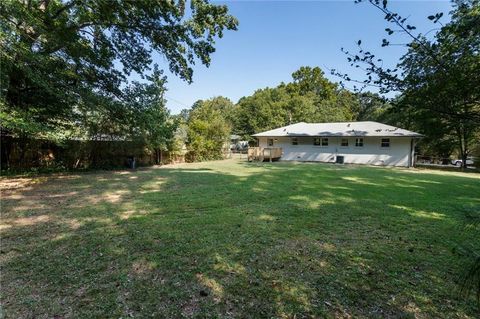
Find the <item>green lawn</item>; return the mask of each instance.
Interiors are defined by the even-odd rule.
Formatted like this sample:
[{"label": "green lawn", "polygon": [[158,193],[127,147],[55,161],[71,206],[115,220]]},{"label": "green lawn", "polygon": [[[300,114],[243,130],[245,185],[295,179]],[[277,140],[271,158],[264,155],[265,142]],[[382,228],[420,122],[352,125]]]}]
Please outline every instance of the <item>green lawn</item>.
[{"label": "green lawn", "polygon": [[2,178],[1,256],[1,293],[2,311],[6,318],[137,317],[302,318],[318,317],[359,318],[474,318],[480,314],[474,296],[467,300],[458,295],[459,274],[469,260],[464,257],[464,247],[480,247],[479,226],[468,225],[480,211],[480,174],[317,164],[266,163],[260,164],[228,160],[131,171],[100,172],[29,178]]}]

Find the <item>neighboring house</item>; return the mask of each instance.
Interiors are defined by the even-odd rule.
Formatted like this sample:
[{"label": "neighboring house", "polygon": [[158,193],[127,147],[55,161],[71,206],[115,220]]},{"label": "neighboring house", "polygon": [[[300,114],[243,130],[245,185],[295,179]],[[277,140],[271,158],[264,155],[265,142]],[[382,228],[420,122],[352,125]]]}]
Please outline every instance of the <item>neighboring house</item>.
[{"label": "neighboring house", "polygon": [[252,135],[258,139],[258,146],[262,148],[282,148],[281,160],[298,161],[312,161],[396,166],[412,167],[414,163],[414,154],[415,140],[422,137],[422,134],[376,122],[367,121],[361,122],[319,123],[306,123],[302,122]]},{"label": "neighboring house", "polygon": [[247,149],[248,147],[248,141],[241,140],[241,136],[237,135],[230,135],[230,150],[234,151],[238,151]]},{"label": "neighboring house", "polygon": [[230,150],[235,150],[236,148],[236,144],[240,141],[241,137],[238,135],[230,135]]}]

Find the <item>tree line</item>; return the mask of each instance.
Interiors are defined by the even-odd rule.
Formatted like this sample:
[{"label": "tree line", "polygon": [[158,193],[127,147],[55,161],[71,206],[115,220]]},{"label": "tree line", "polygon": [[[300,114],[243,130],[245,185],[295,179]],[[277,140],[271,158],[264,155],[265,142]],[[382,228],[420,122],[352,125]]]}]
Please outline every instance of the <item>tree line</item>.
[{"label": "tree line", "polygon": [[391,106],[389,102],[378,94],[370,93],[354,93],[327,79],[323,71],[318,67],[310,67],[304,66],[292,74],[292,81],[288,83],[282,83],[276,87],[259,89],[253,95],[241,98],[236,104],[222,96],[196,102],[191,109],[184,109],[177,118],[186,129],[185,142],[196,158],[201,159],[213,159],[222,157],[222,150],[229,141],[230,134],[238,135],[244,140],[254,143],[253,134],[263,131],[299,122],[329,122],[374,120],[385,121]]},{"label": "tree line", "polygon": [[[420,132],[425,136],[418,145],[420,153],[434,157],[447,158],[455,156],[461,159],[465,168],[468,156],[480,156],[480,0],[454,0],[448,23],[442,23],[443,12],[425,17],[433,23],[435,33],[430,37],[416,31],[416,27],[410,24],[407,18],[390,9],[386,0],[357,0],[356,3],[366,2],[379,10],[391,27],[385,29],[387,36],[382,41],[382,47],[388,47],[394,41],[407,39],[406,43],[393,43],[407,47],[407,51],[394,66],[384,66],[383,59],[362,46],[361,39],[356,44],[357,50],[351,51],[342,48],[350,65],[365,71],[365,78],[357,79],[333,69],[329,72],[340,79],[339,84],[329,81],[320,68],[304,66],[293,73],[291,83],[282,83],[277,87],[260,89],[250,96],[241,98],[236,104],[224,101],[222,106],[226,124],[233,133],[251,141],[251,134],[298,122],[376,121]],[[346,89],[346,83],[353,84],[353,90]],[[404,36],[399,39],[390,39],[396,35]],[[375,93],[367,92],[368,88],[374,88]],[[385,99],[385,94],[395,97]]]},{"label": "tree line", "polygon": [[[164,57],[171,72],[186,81],[191,83],[193,74],[192,65],[198,62],[208,66],[215,48],[215,41],[223,37],[225,31],[236,30],[238,23],[236,18],[229,14],[227,6],[212,4],[207,0],[145,1],[73,0],[34,0],[28,1],[6,0],[0,2],[0,116],[2,135],[13,135],[22,140],[29,138],[44,139],[61,142],[70,139],[118,139],[142,141],[155,152],[171,147],[175,122],[165,107],[164,94],[166,81],[162,71],[153,63],[152,54],[157,53]],[[139,75],[143,81],[131,82],[128,77],[133,74]]]},{"label": "tree line", "polygon": [[[417,131],[425,135],[420,144],[421,152],[433,156],[448,157],[455,153],[465,161],[467,156],[480,153],[480,57],[480,6],[478,0],[456,0],[448,23],[442,25],[440,13],[427,17],[438,27],[433,37],[415,33],[415,26],[409,25],[407,19],[390,10],[386,1],[365,0],[379,10],[394,27],[385,29],[387,35],[404,34],[410,37],[405,55],[391,68],[385,67],[380,57],[362,47],[360,39],[357,44],[358,50],[354,52],[342,49],[350,65],[365,70],[365,79],[354,79],[335,70],[330,73],[341,78],[339,84],[328,80],[321,68],[305,66],[293,72],[291,81],[272,88],[262,88],[234,103],[223,96],[197,102],[189,109],[176,116],[171,115],[165,105],[166,78],[150,57],[155,50],[165,57],[172,72],[188,82],[192,81],[192,66],[197,60],[208,66],[215,42],[227,30],[236,30],[239,21],[229,14],[227,6],[211,4],[205,0],[169,2],[161,1],[156,7],[142,1],[123,3],[104,1],[33,1],[23,2],[8,0],[0,4],[1,31],[0,116],[2,131],[22,137],[35,137],[59,141],[74,137],[95,138],[116,137],[142,141],[155,153],[158,161],[163,150],[178,151],[187,145],[190,160],[207,160],[221,157],[232,133],[252,142],[251,134],[296,122],[328,122],[373,120]],[[142,81],[130,82],[127,77],[133,73],[141,74]],[[351,90],[344,88],[347,82],[362,85]],[[382,46],[389,46],[391,39],[382,39]],[[377,93],[365,92],[368,86],[374,87]],[[396,98],[383,98],[385,92]]]}]

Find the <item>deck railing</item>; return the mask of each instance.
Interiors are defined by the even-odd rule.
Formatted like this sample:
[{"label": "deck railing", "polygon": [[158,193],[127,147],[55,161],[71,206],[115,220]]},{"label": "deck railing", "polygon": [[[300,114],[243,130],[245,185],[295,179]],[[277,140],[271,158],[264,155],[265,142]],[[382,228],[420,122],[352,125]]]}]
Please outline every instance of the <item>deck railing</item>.
[{"label": "deck railing", "polygon": [[248,148],[248,161],[259,161],[263,162],[264,160],[268,160],[272,163],[272,160],[280,158],[282,155],[282,148],[270,147],[250,147],[252,148]]}]

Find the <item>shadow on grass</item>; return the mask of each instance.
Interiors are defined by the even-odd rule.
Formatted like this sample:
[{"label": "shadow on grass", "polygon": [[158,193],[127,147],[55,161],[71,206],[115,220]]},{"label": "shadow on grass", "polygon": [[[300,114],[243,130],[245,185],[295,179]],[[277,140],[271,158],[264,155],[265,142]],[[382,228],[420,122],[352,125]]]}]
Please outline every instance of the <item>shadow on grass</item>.
[{"label": "shadow on grass", "polygon": [[478,207],[479,179],[367,167],[278,163],[261,165],[232,162],[214,162],[180,167],[58,176],[2,191],[2,301],[7,317],[122,317],[126,316],[189,317],[350,317],[428,317],[475,316],[476,310],[470,300],[463,300],[456,295],[454,276],[462,266],[463,259],[451,251],[456,243],[466,240],[478,243],[479,238],[459,232],[463,210],[473,211]]}]

